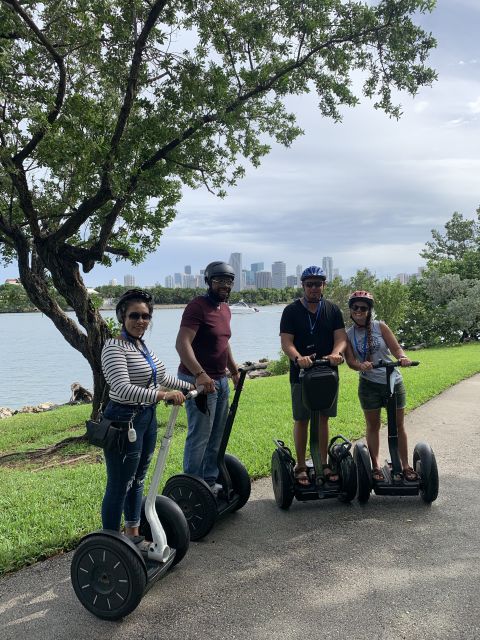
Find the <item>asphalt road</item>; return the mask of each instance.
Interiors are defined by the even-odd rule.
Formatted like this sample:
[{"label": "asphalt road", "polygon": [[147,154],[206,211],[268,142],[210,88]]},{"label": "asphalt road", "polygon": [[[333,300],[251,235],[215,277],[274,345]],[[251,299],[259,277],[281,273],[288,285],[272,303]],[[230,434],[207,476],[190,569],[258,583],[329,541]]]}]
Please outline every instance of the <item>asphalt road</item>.
[{"label": "asphalt road", "polygon": [[407,416],[411,450],[416,441],[425,440],[435,449],[440,475],[440,498],[430,508],[418,498],[393,498],[373,496],[367,506],[345,505],[334,500],[294,504],[288,512],[279,511],[273,499],[270,478],[254,482],[251,501],[239,512],[224,519],[205,540],[192,544],[185,559],[147,593],[137,609],[123,621],[107,622],[96,619],[78,604],[69,580],[71,553],[30,567],[0,581],[0,637],[4,640],[55,639],[178,640],[256,640],[297,639],[396,640],[404,638],[471,640],[480,638],[480,558],[479,545],[480,517],[480,374],[449,390]]}]

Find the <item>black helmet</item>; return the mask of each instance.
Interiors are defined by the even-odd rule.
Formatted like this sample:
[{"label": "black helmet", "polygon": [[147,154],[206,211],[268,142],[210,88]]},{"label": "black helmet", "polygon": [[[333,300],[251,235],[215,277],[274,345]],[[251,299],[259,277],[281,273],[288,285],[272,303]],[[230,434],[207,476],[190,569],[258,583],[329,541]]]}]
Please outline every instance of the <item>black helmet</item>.
[{"label": "black helmet", "polygon": [[116,315],[118,322],[123,323],[124,321],[124,315],[126,308],[126,302],[131,300],[135,300],[139,302],[143,302],[147,304],[151,313],[153,309],[152,299],[153,301],[152,295],[148,292],[138,288],[134,288],[136,289],[131,289],[122,294],[118,301],[116,305]]},{"label": "black helmet", "polygon": [[230,277],[233,281],[235,277],[235,272],[232,266],[226,262],[220,261],[216,261],[209,263],[205,269],[204,276],[206,284],[210,284],[211,278],[216,277]]}]

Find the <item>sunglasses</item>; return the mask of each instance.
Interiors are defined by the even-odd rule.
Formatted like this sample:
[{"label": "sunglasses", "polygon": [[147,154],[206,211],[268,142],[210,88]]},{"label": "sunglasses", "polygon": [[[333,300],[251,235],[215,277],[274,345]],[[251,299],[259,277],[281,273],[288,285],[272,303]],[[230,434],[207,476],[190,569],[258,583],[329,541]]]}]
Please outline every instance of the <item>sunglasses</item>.
[{"label": "sunglasses", "polygon": [[137,321],[141,319],[145,321],[149,321],[152,319],[152,315],[148,313],[131,312],[127,315],[130,320]]},{"label": "sunglasses", "polygon": [[304,286],[308,288],[320,288],[325,285],[325,281],[318,281],[312,282],[314,281],[310,281],[308,282],[304,282]]},{"label": "sunglasses", "polygon": [[361,305],[353,304],[352,306],[352,310],[355,311],[368,312],[369,310],[369,308],[370,307]]},{"label": "sunglasses", "polygon": [[233,281],[232,279],[220,278],[212,278],[212,282],[224,286],[233,286]]}]

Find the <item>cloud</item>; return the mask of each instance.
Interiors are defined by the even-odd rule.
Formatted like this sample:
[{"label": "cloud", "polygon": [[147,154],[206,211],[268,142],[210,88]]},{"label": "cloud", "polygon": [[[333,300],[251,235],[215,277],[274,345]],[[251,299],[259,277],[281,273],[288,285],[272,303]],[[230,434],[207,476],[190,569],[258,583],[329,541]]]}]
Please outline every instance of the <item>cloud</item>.
[{"label": "cloud", "polygon": [[480,113],[480,95],[475,101],[471,102],[470,101],[467,105],[471,111],[471,112],[475,114]]}]

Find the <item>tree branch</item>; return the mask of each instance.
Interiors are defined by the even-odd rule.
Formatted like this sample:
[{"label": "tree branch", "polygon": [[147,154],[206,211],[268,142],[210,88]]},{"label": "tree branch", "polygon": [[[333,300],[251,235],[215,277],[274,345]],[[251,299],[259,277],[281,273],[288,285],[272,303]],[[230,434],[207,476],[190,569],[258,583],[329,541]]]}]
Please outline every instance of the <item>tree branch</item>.
[{"label": "tree branch", "polygon": [[190,170],[199,172],[201,174],[202,180],[207,190],[215,196],[215,193],[208,183],[206,176],[208,172],[202,167],[191,163],[182,162],[175,160],[171,158],[166,158],[166,162],[177,165]]},{"label": "tree branch", "polygon": [[152,7],[142,30],[136,42],[123,102],[111,141],[110,146],[102,171],[101,183],[98,192],[92,197],[83,203],[69,219],[53,234],[52,239],[55,243],[61,243],[77,231],[92,213],[108,201],[112,196],[109,180],[109,173],[111,169],[134,102],[137,86],[140,66],[149,35],[155,25],[160,13],[166,4],[168,0],[157,0]]},{"label": "tree branch", "polygon": [[[335,45],[343,44],[352,40],[352,35],[339,38],[333,37],[312,49],[299,59],[288,63],[264,81],[258,84],[248,92],[240,95],[221,112],[205,115],[198,120],[177,137],[159,149],[139,167],[136,173],[131,175],[128,193],[136,186],[140,174],[150,169],[159,161],[167,158],[169,153],[194,135],[207,124],[221,122],[226,115],[235,111],[252,98],[258,95],[266,93],[273,88],[278,81],[295,70],[300,68],[313,57],[321,51]],[[367,29],[357,34],[357,39],[383,31],[389,26],[386,24],[382,26]]]},{"label": "tree branch", "polygon": [[236,69],[235,62],[231,48],[230,43],[227,32],[225,30],[223,33],[225,41],[227,46],[228,52],[228,57],[229,57],[233,72],[237,81],[238,88],[239,90],[239,94],[241,93],[242,89],[242,84],[239,77]]},{"label": "tree branch", "polygon": [[140,66],[150,33],[154,27],[161,12],[167,3],[167,0],[157,0],[152,7],[147,18],[140,34],[136,42],[123,102],[111,141],[109,152],[103,168],[103,173],[102,182],[108,179],[108,175],[110,171],[117,153],[119,143],[124,132],[131,110],[133,106],[137,88]]},{"label": "tree branch", "polygon": [[[53,109],[48,113],[47,122],[51,125],[57,118],[64,100],[66,85],[66,71],[63,58],[58,52],[16,0],[4,0],[5,3],[11,6],[14,11],[25,23],[51,55],[57,66],[59,73],[59,77],[56,95]],[[25,146],[13,159],[15,163],[23,161],[36,147],[46,134],[47,128],[45,125],[39,129]]]}]

